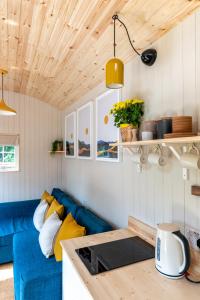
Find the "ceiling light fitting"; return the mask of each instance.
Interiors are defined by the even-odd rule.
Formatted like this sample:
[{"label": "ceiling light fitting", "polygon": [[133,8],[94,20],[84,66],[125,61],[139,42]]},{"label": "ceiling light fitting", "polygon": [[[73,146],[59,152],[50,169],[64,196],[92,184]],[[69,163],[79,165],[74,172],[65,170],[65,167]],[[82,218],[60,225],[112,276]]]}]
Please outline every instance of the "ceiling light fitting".
[{"label": "ceiling light fitting", "polygon": [[16,115],[16,111],[10,107],[5,103],[4,96],[4,90],[3,83],[4,75],[7,75],[8,74],[7,70],[0,69],[0,71],[2,78],[2,99],[0,101],[0,117],[1,115],[4,116],[11,116]]},{"label": "ceiling light fitting", "polygon": [[148,66],[152,66],[154,63],[157,57],[157,51],[154,49],[148,49],[144,51],[140,54],[133,45],[128,30],[126,26],[119,18],[117,14],[116,14],[111,17],[114,21],[114,45],[113,43],[114,49],[114,58],[111,59],[107,62],[106,67],[106,86],[111,89],[118,89],[123,87],[124,83],[124,65],[122,61],[120,59],[116,58],[116,21],[117,21],[122,24],[126,31],[129,41],[130,44],[135,53],[139,56],[140,56],[143,63]]}]

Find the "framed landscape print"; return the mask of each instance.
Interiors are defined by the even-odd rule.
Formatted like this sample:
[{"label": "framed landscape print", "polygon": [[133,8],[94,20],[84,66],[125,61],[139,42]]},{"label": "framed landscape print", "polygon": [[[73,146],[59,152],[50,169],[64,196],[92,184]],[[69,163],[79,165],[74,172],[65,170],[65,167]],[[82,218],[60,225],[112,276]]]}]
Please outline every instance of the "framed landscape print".
[{"label": "framed landscape print", "polygon": [[110,110],[114,103],[119,102],[121,93],[119,90],[110,90],[96,98],[96,159],[99,160],[115,162],[119,162],[119,147],[113,147],[109,145],[119,141],[119,129],[114,126],[114,120],[113,116],[109,114]]},{"label": "framed landscape print", "polygon": [[76,139],[76,114],[77,113],[73,112],[71,113],[65,117],[65,157],[74,158],[76,155],[76,143],[75,145]]},{"label": "framed landscape print", "polygon": [[85,105],[84,105],[77,110],[77,154],[78,158],[87,159],[91,159],[92,157],[92,126],[93,108],[93,104],[94,103],[90,102]]}]

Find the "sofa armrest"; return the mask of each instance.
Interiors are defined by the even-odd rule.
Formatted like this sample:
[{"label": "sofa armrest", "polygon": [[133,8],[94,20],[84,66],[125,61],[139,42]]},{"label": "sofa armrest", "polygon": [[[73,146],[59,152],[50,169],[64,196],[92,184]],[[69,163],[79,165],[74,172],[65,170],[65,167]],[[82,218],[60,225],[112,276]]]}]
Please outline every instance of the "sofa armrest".
[{"label": "sofa armrest", "polygon": [[0,219],[3,218],[13,217],[28,216],[33,216],[33,214],[36,208],[39,203],[40,199],[35,199],[37,200],[31,200],[11,202],[0,203]]}]

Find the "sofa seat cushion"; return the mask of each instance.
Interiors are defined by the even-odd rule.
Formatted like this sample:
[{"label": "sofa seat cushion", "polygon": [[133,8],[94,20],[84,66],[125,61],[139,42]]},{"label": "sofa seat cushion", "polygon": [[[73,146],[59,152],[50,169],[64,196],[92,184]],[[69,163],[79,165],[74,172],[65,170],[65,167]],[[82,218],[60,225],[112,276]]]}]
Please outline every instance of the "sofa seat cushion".
[{"label": "sofa seat cushion", "polygon": [[84,208],[85,207],[80,207],[77,212],[76,216],[76,220],[78,224],[86,228],[86,233],[87,235],[99,233],[109,231],[113,230],[112,229],[111,225],[102,219],[100,218],[88,209]]},{"label": "sofa seat cushion", "polygon": [[[14,235],[13,245],[14,263],[14,276],[15,296],[16,300],[27,300],[30,293],[32,299],[55,299],[51,297],[51,293],[53,296],[55,292],[59,294],[59,288],[61,294],[61,281],[62,264],[55,261],[54,255],[48,259],[42,254],[38,241],[39,234],[34,228],[32,230],[21,232]],[[49,281],[53,281],[49,286]],[[48,290],[45,289],[48,287]]]},{"label": "sofa seat cushion", "polygon": [[0,238],[5,236],[12,235],[12,234],[26,230],[32,229],[34,227],[33,222],[33,217],[31,216],[23,216],[19,217],[10,217],[1,219],[0,234]]}]

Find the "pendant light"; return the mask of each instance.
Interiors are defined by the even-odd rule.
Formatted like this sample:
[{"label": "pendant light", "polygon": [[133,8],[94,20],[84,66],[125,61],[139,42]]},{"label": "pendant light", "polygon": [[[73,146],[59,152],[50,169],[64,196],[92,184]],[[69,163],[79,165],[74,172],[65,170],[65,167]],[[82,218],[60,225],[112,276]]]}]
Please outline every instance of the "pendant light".
[{"label": "pendant light", "polygon": [[157,51],[154,49],[148,49],[143,52],[140,54],[135,48],[132,43],[128,30],[126,26],[119,18],[117,14],[116,14],[111,17],[114,21],[114,58],[111,59],[107,62],[106,67],[106,87],[112,89],[118,89],[123,87],[124,83],[124,65],[122,61],[118,58],[116,58],[116,20],[120,23],[122,24],[125,29],[131,46],[136,54],[140,56],[143,63],[148,66],[152,66],[154,63],[157,57]]},{"label": "pendant light", "polygon": [[4,74],[5,76],[8,72],[6,70],[0,69],[0,72],[2,76],[2,99],[0,101],[0,117],[1,115],[4,116],[11,116],[16,115],[16,111],[7,105],[4,100],[4,93],[3,84],[3,80]]}]

